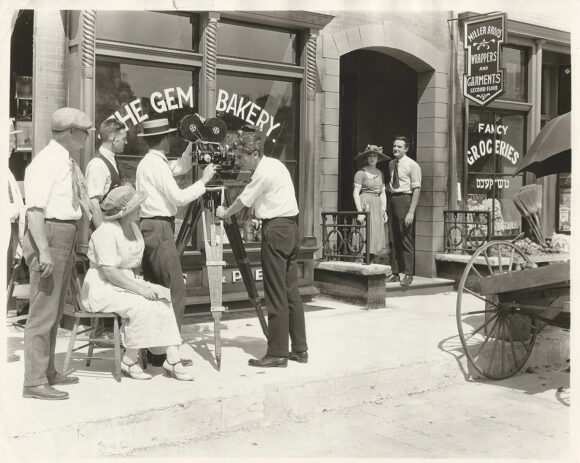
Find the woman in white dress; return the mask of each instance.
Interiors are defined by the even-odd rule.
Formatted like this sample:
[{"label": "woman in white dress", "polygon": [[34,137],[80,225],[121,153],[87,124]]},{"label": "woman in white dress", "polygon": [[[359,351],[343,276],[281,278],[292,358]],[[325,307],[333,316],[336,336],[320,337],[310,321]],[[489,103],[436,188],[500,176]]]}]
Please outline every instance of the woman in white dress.
[{"label": "woman in white dress", "polygon": [[191,373],[186,370],[181,361],[179,350],[181,339],[170,300],[169,289],[161,286],[146,282],[138,277],[144,249],[143,237],[136,222],[139,217],[139,207],[145,198],[144,194],[139,194],[130,186],[122,186],[112,189],[101,205],[104,222],[93,232],[89,244],[88,257],[90,261],[90,268],[85,278],[82,289],[82,300],[87,310],[94,312],[115,312],[123,318],[121,333],[123,343],[126,349],[121,366],[124,375],[137,379],[150,379],[151,375],[144,372],[138,364],[138,350],[147,347],[154,354],[166,354],[167,358],[163,364],[166,375],[181,380],[193,380]]}]

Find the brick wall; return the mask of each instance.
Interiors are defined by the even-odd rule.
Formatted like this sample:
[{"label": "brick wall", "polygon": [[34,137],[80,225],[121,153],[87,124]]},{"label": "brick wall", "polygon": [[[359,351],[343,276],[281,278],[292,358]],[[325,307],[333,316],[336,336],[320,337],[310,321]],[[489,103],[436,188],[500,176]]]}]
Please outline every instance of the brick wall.
[{"label": "brick wall", "polygon": [[51,137],[50,120],[52,113],[57,109],[66,105],[67,99],[67,85],[65,68],[67,47],[64,18],[58,10],[45,10],[40,9],[35,10],[33,44],[33,96],[34,100],[33,119],[34,132],[33,139],[33,153],[37,153],[47,144]]}]

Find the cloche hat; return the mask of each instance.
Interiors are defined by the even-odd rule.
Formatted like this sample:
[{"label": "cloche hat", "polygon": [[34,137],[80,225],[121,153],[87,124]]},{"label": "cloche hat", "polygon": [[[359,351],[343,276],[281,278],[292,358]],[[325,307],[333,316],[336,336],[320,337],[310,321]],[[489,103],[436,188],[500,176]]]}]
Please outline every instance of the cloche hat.
[{"label": "cloche hat", "polygon": [[138,207],[145,199],[146,193],[142,191],[138,192],[130,185],[123,185],[112,189],[103,201],[101,205],[104,220],[116,220],[126,215]]}]

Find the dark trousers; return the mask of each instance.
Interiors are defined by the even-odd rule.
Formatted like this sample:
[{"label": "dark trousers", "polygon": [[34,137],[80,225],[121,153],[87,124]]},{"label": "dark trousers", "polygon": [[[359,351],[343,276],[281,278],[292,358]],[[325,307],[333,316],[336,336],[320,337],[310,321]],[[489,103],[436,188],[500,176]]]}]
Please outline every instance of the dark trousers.
[{"label": "dark trousers", "polygon": [[181,329],[185,307],[186,290],[180,261],[175,244],[174,233],[175,227],[174,222],[164,220],[143,218],[140,224],[140,229],[144,238],[145,249],[142,263],[144,280],[170,288],[171,300],[178,328]]},{"label": "dark trousers", "polygon": [[414,252],[415,248],[414,241],[414,222],[409,226],[405,225],[404,221],[410,207],[411,201],[411,195],[389,195],[388,207],[389,239],[391,243],[391,269],[392,273],[403,273],[407,275],[414,275]]},{"label": "dark trousers", "polygon": [[54,363],[56,338],[59,325],[63,315],[65,298],[69,285],[73,261],[73,253],[76,240],[77,228],[75,224],[46,221],[44,228],[54,266],[51,275],[41,279],[38,264],[39,252],[30,232],[26,233],[23,244],[23,252],[30,271],[30,302],[28,315],[24,333],[24,359],[25,373],[24,386],[36,386],[48,383],[48,378],[53,377],[57,374]]},{"label": "dark trousers", "polygon": [[287,357],[289,351],[288,346],[290,335],[292,350],[299,352],[307,351],[304,311],[302,302],[297,283],[297,257],[300,246],[300,235],[296,221],[292,218],[276,218],[266,221],[263,225],[262,235],[261,256],[263,271],[264,287],[268,316],[268,345],[267,354],[272,356]]}]

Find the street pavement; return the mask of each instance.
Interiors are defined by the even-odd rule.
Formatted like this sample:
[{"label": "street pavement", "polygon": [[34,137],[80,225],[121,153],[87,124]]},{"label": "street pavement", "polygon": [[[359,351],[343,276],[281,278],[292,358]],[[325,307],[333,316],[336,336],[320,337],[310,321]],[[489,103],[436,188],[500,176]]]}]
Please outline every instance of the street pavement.
[{"label": "street pavement", "polygon": [[286,422],[271,426],[250,428],[227,433],[218,433],[199,439],[191,439],[151,448],[134,450],[125,455],[133,457],[169,457],[192,458],[221,457],[234,458],[277,457],[300,458],[308,457],[331,458],[405,458],[508,459],[527,458],[553,460],[568,460],[571,456],[568,425],[570,398],[569,389],[570,375],[562,370],[541,367],[530,373],[506,380],[494,382],[468,382],[448,388],[394,398],[385,397],[346,409],[325,411],[303,416],[289,418]]},{"label": "street pavement", "polygon": [[[245,430],[280,426],[318,414],[334,413],[381,401],[387,406],[410,396],[439,392],[452,398],[474,386],[480,391],[497,390],[499,382],[483,389],[480,383],[473,383],[458,337],[455,319],[455,292],[434,295],[387,297],[385,309],[367,311],[357,306],[320,297],[308,305],[306,316],[310,359],[308,364],[291,363],[284,369],[258,369],[247,366],[248,359],[263,356],[266,344],[255,315],[242,318],[226,314],[222,322],[222,369],[218,372],[213,355],[213,323],[205,322],[186,325],[182,331],[185,342],[181,349],[182,356],[193,360],[194,382],[180,382],[163,376],[161,368],[149,366],[148,371],[155,376],[149,381],[138,381],[125,378],[118,384],[112,377],[113,361],[94,361],[88,368],[82,360],[73,361],[74,374],[80,377],[80,384],[59,387],[71,394],[67,401],[42,401],[22,398],[23,361],[7,363],[0,378],[1,396],[0,436],[0,454],[28,458],[88,458],[124,454],[140,448],[160,446]],[[549,327],[539,335],[527,368],[550,366],[565,368],[569,359],[569,335],[567,331]],[[9,351],[22,355],[23,335],[21,328],[8,326],[7,333]],[[70,334],[68,330],[58,330],[56,366],[62,365]],[[527,416],[526,404],[518,404],[510,410],[514,417]],[[474,400],[471,406],[476,409],[489,405],[489,399]],[[560,383],[546,388],[546,394],[555,396]],[[561,436],[570,431],[566,422],[561,422]],[[408,419],[405,413],[386,428]],[[534,391],[533,380],[520,391]],[[532,421],[543,422],[539,412]],[[103,352],[111,358],[112,349]],[[421,415],[421,406],[414,413]]]}]

